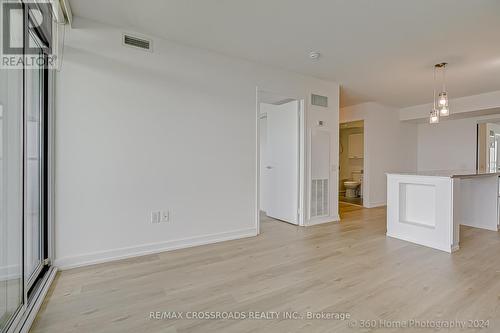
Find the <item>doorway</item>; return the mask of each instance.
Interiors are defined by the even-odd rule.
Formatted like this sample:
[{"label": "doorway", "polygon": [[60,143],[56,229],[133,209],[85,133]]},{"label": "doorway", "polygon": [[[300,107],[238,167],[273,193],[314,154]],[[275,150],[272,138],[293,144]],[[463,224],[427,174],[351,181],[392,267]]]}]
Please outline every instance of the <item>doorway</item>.
[{"label": "doorway", "polygon": [[481,172],[496,172],[500,171],[500,124],[492,122],[488,122],[486,123],[481,123],[477,124],[477,146],[476,165],[476,169]]},{"label": "doorway", "polygon": [[341,122],[339,130],[339,201],[348,204],[363,206],[364,161],[365,152],[364,151],[364,120],[342,123]]},{"label": "doorway", "polygon": [[303,218],[301,213],[303,209],[303,176],[304,116],[303,100],[262,91],[258,91],[257,99],[258,131],[258,185],[258,219],[257,224],[260,229],[260,221],[275,222],[284,222],[294,225],[303,225]]}]

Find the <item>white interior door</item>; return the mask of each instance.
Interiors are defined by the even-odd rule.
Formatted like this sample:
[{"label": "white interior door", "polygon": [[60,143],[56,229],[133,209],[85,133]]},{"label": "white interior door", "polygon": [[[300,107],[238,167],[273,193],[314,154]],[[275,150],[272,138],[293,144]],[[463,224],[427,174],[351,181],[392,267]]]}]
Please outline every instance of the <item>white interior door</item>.
[{"label": "white interior door", "polygon": [[288,222],[294,224],[298,224],[298,205],[299,183],[299,101],[293,101],[282,105],[270,105],[266,106],[267,114],[267,156],[266,177],[268,181],[266,205],[266,214],[270,217]]}]

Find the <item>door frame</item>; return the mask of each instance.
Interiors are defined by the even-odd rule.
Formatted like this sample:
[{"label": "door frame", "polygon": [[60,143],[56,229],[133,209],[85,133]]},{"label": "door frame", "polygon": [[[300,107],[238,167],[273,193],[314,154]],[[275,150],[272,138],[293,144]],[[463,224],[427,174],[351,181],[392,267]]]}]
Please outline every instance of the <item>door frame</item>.
[{"label": "door frame", "polygon": [[305,226],[306,206],[306,175],[306,158],[305,153],[307,117],[306,98],[303,96],[295,96],[294,94],[286,93],[276,93],[276,92],[256,87],[256,95],[255,126],[256,130],[255,134],[256,140],[256,166],[255,201],[255,224],[257,236],[260,233],[260,179],[261,181],[260,165],[261,161],[260,156],[260,111],[261,95],[265,94],[289,98],[298,101],[299,107],[298,113],[299,119],[299,150],[298,155],[299,157],[297,162],[299,167],[298,178],[298,213],[298,226]]}]

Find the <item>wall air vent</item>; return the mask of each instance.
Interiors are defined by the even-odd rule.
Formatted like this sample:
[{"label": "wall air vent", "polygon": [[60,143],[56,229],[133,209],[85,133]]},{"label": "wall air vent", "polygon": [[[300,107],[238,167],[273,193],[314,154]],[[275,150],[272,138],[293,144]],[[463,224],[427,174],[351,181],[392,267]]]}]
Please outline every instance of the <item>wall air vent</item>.
[{"label": "wall air vent", "polygon": [[329,203],[328,179],[312,179],[311,186],[311,193],[310,214],[311,218],[318,217],[329,216],[329,207],[328,203]]},{"label": "wall air vent", "polygon": [[311,104],[316,106],[327,107],[328,107],[328,97],[319,95],[312,94],[311,97]]},{"label": "wall air vent", "polygon": [[152,40],[147,39],[135,36],[128,34],[123,34],[123,44],[130,47],[139,48],[148,51],[152,52]]}]

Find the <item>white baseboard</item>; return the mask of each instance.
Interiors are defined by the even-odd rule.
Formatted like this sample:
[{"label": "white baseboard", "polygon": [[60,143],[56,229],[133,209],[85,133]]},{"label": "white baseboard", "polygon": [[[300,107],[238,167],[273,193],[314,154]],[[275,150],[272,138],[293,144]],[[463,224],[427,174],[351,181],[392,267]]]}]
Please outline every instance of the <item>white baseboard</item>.
[{"label": "white baseboard", "polygon": [[386,206],[386,202],[384,201],[380,201],[382,202],[369,202],[365,203],[365,207],[368,208],[373,208]]},{"label": "white baseboard", "polygon": [[64,258],[56,259],[54,263],[60,270],[65,270],[73,268],[87,266],[102,263],[145,255],[158,253],[173,250],[215,243],[249,237],[257,236],[257,232],[256,228],[244,229],[221,233],[199,236],[188,238],[157,243],[147,244],[137,246],[104,251]]},{"label": "white baseboard", "polygon": [[451,253],[457,250],[458,250],[458,246],[444,246],[441,244],[439,244],[425,240],[425,241],[414,239],[412,237],[400,235],[395,235],[388,233],[387,231],[386,236],[397,239],[412,243],[417,245],[424,246],[449,253]]},{"label": "white baseboard", "polygon": [[7,266],[4,266],[0,267],[0,281],[5,281],[15,279],[17,279],[21,277],[21,267],[18,265],[11,265]]},{"label": "white baseboard", "polygon": [[326,217],[316,218],[312,220],[307,221],[305,226],[311,226],[328,223],[341,221],[340,220],[340,216],[338,215],[334,216],[330,216]]},{"label": "white baseboard", "polygon": [[460,225],[462,225],[477,228],[493,231],[498,231],[498,225],[491,225],[483,224],[479,224],[475,221],[471,222],[467,221],[460,221]]}]

